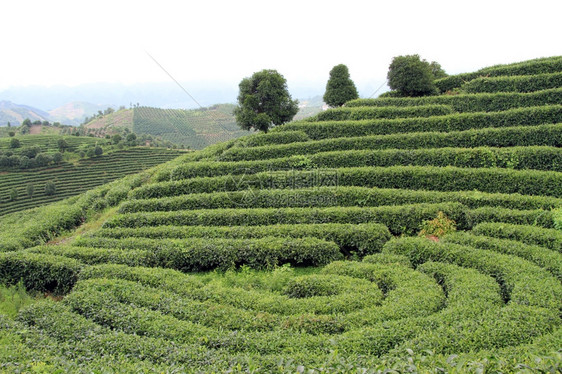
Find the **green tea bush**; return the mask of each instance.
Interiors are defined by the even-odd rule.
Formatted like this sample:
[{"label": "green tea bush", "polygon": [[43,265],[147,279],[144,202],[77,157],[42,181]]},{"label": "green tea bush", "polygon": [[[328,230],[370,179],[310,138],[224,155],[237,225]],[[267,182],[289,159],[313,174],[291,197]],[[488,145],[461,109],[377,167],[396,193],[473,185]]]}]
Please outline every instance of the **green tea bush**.
[{"label": "green tea bush", "polygon": [[519,241],[506,239],[499,239],[486,236],[478,235],[468,232],[458,232],[443,237],[443,241],[453,243],[484,249],[495,251],[501,253],[518,256],[532,262],[545,269],[555,276],[562,281],[562,254],[553,250],[537,245],[525,244]]},{"label": "green tea bush", "polygon": [[500,65],[484,68],[472,73],[467,73],[455,75],[439,79],[434,82],[438,89],[442,92],[449,91],[460,87],[467,82],[482,76],[491,77],[540,74],[555,73],[562,71],[562,57],[551,57],[548,58],[532,60],[519,63],[504,65]]},{"label": "green tea bush", "polygon": [[350,186],[325,187],[296,189],[264,189],[249,191],[240,191],[205,193],[198,193],[149,199],[132,199],[121,204],[118,212],[163,211],[194,209],[255,208],[321,207],[340,206],[367,206],[400,205],[418,203],[434,203],[454,201],[459,202],[471,208],[490,206],[522,210],[539,209],[549,210],[562,205],[562,199],[545,196],[533,196],[516,194],[488,193],[477,191],[435,191],[381,188]]},{"label": "green tea bush", "polygon": [[[523,126],[500,128],[494,128],[447,132],[418,132],[401,134],[338,138],[313,141],[303,143],[247,148],[232,148],[220,156],[222,161],[244,161],[261,160],[322,152],[334,151],[372,149],[416,149],[449,147],[468,148],[488,146],[493,147],[531,146],[537,145],[562,147],[562,124],[555,125]],[[159,178],[158,181],[163,181],[172,178],[170,173],[163,179]]]},{"label": "green tea bush", "polygon": [[559,230],[525,225],[517,225],[505,223],[482,223],[474,227],[474,233],[493,237],[520,241],[529,244],[542,246],[562,253],[562,234]]},{"label": "green tea bush", "polygon": [[494,168],[469,168],[418,166],[393,166],[391,167],[367,167],[311,170],[307,171],[294,170],[244,175],[233,175],[208,178],[195,178],[177,181],[148,184],[132,191],[129,197],[135,199],[143,199],[179,195],[183,194],[240,191],[258,189],[306,188],[332,186],[353,186],[418,190],[457,191],[476,190],[489,193],[517,193],[525,195],[536,195],[562,197],[562,173],[528,170],[517,170]]},{"label": "green tea bush", "polygon": [[457,131],[495,127],[507,127],[523,125],[532,126],[562,122],[562,106],[558,105],[512,109],[500,112],[478,113],[464,113],[423,118],[388,119],[353,121],[347,121],[344,126],[342,121],[310,122],[293,122],[280,127],[278,131],[304,131],[311,139],[316,140],[329,138],[348,137],[431,131]]},{"label": "green tea bush", "polygon": [[451,243],[437,243],[424,238],[403,238],[388,242],[383,249],[384,252],[406,255],[412,262],[414,267],[430,260],[448,262],[460,266],[478,269],[480,271],[496,278],[502,287],[502,293],[504,300],[523,305],[528,305],[558,310],[562,305],[562,287],[559,281],[543,269],[528,261],[518,257]]},{"label": "green tea bush", "polygon": [[562,87],[562,73],[556,72],[557,73],[531,75],[500,77],[483,77],[472,80],[466,83],[462,87],[463,90],[469,93],[494,92],[529,92]]},{"label": "green tea bush", "polygon": [[345,103],[347,107],[380,106],[384,107],[389,106],[393,106],[402,107],[432,105],[438,104],[451,106],[455,112],[494,112],[523,107],[528,107],[557,104],[562,101],[562,88],[554,88],[552,89],[544,90],[526,93],[510,92],[469,94],[447,95],[431,96],[412,98],[388,98],[366,99],[358,99]]},{"label": "green tea bush", "polygon": [[304,208],[264,209],[227,209],[199,210],[168,212],[150,212],[119,214],[114,216],[103,224],[104,228],[125,227],[136,228],[150,226],[170,225],[181,226],[187,225],[208,226],[253,226],[283,224],[303,224],[336,223],[356,224],[363,223],[381,223],[388,227],[391,233],[396,235],[403,233],[409,234],[416,233],[421,221],[435,217],[440,210],[444,212],[458,223],[460,228],[466,228],[466,209],[463,205],[456,203],[443,203],[439,204],[419,204],[396,206],[366,207]]},{"label": "green tea bush", "polygon": [[164,239],[132,238],[116,239],[95,237],[89,238],[82,237],[74,242],[74,246],[92,247],[113,249],[142,250],[151,252],[152,262],[145,265],[152,266],[160,266],[185,271],[198,271],[211,270],[216,268],[227,269],[243,265],[247,265],[253,268],[270,268],[287,263],[302,266],[320,266],[341,257],[340,250],[335,243],[315,238],[291,238],[265,237],[257,239],[244,239],[192,238],[184,240],[174,239]]},{"label": "green tea bush", "polygon": [[515,169],[529,169],[553,171],[562,171],[562,150],[557,147],[531,146],[519,147],[495,148],[489,147],[467,148],[401,149],[366,150],[350,150],[323,152],[302,156],[294,156],[255,161],[217,162],[185,164],[176,168],[171,175],[171,179],[176,180],[198,177],[208,177],[232,174],[251,174],[260,172],[282,170],[298,170],[316,168],[332,168],[374,166],[416,165],[470,167],[497,167]]},{"label": "green tea bush", "polygon": [[360,108],[351,107],[337,108],[327,110],[320,113],[305,120],[309,122],[324,121],[364,120],[369,119],[378,119],[382,118],[387,119],[397,118],[424,117],[448,115],[453,113],[451,107],[444,105],[424,105],[426,106],[403,107],[405,108],[397,107]]},{"label": "green tea bush", "polygon": [[173,238],[177,239],[192,238],[217,238],[250,239],[261,238],[269,236],[298,238],[307,237],[313,237],[336,243],[344,254],[354,252],[360,256],[380,252],[381,248],[391,236],[386,226],[374,223],[350,224],[325,223],[323,224],[310,224],[302,225],[298,224],[286,225],[256,226],[162,226],[135,228],[106,228],[95,232],[93,236],[118,239],[130,237],[143,237],[155,239]]},{"label": "green tea bush", "polygon": [[64,257],[22,252],[13,252],[11,253],[0,253],[0,281],[5,284],[12,285],[22,281],[27,290],[43,292],[52,292],[57,295],[68,293],[76,281],[83,264],[78,261]]}]

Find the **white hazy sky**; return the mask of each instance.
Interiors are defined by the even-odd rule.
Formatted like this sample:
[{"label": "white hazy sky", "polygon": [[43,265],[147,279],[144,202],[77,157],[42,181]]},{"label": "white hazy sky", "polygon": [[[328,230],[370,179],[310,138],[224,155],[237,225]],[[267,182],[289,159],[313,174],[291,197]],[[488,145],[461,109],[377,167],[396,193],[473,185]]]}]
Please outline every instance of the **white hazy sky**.
[{"label": "white hazy sky", "polygon": [[489,65],[562,54],[560,19],[562,5],[561,1],[449,1],[306,1],[246,1],[242,0],[220,1],[207,0],[189,1],[41,1],[12,0],[2,2],[0,26],[2,53],[0,60],[0,90],[12,86],[41,85],[73,85],[96,82],[138,83],[143,82],[164,82],[170,80],[144,52],[149,52],[179,81],[204,80],[238,82],[244,77],[264,68],[276,69],[291,82],[327,81],[329,69],[342,62],[348,66],[352,77],[359,85],[377,86],[385,80],[387,70],[393,56],[418,53],[423,59],[438,61],[449,74],[474,70]]}]

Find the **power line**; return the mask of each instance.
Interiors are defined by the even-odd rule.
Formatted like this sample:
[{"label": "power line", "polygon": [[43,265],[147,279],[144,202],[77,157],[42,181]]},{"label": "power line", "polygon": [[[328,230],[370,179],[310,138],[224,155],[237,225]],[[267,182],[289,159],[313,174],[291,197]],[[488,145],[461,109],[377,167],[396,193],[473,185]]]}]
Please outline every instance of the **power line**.
[{"label": "power line", "polygon": [[373,94],[368,97],[369,99],[373,97],[387,82],[386,79]]}]

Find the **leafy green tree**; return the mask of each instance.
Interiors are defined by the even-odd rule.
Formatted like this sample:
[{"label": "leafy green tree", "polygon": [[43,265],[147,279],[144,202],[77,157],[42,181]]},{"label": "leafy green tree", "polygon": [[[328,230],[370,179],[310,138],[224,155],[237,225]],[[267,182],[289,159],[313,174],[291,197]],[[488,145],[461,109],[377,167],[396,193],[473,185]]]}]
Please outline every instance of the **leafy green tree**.
[{"label": "leafy green tree", "polygon": [[101,146],[97,145],[96,145],[94,149],[94,152],[95,156],[101,156],[103,154],[103,150]]},{"label": "leafy green tree", "polygon": [[358,93],[355,84],[350,78],[349,72],[347,66],[342,64],[333,67],[330,73],[330,77],[327,83],[325,92],[323,99],[325,103],[332,107],[337,107],[341,106],[350,100],[357,99],[358,97]]},{"label": "leafy green tree", "polygon": [[69,148],[69,146],[67,142],[64,138],[59,138],[57,142],[58,148],[61,153],[64,153],[67,148]]},{"label": "leafy green tree", "polygon": [[430,65],[431,71],[434,77],[434,79],[438,79],[443,78],[448,76],[444,70],[442,68],[440,64],[434,61],[430,63]]},{"label": "leafy green tree", "polygon": [[31,199],[33,197],[34,189],[34,184],[32,183],[28,183],[26,187],[26,192],[27,196]]},{"label": "leafy green tree", "polygon": [[10,148],[20,148],[21,146],[21,145],[20,141],[16,138],[12,138],[10,142]]},{"label": "leafy green tree", "polygon": [[118,144],[122,139],[122,138],[119,134],[115,134],[111,139],[113,144]]},{"label": "leafy green tree", "polygon": [[47,196],[51,196],[55,194],[56,192],[56,186],[54,182],[52,181],[48,181],[45,185],[45,193]]},{"label": "leafy green tree", "polygon": [[56,164],[60,164],[62,162],[63,158],[63,157],[62,153],[58,152],[55,152],[52,157],[52,161]]},{"label": "leafy green tree", "polygon": [[14,137],[15,136],[15,132],[13,131],[11,131],[8,133],[9,137]]},{"label": "leafy green tree", "polygon": [[127,143],[132,146],[138,145],[137,144],[137,135],[133,132],[128,135],[127,136]]},{"label": "leafy green tree", "polygon": [[10,201],[16,201],[18,198],[18,193],[16,189],[17,188],[12,188],[10,191]]},{"label": "leafy green tree", "polygon": [[247,130],[253,129],[257,131],[267,132],[270,127],[281,125],[291,120],[295,116],[298,111],[298,101],[292,99],[288,91],[286,79],[279,73],[275,70],[264,70],[255,73],[250,77],[244,78],[239,85],[238,105],[234,111],[237,123],[242,129]]},{"label": "leafy green tree", "polygon": [[440,65],[434,62],[433,68],[426,60],[421,60],[419,55],[413,55],[400,56],[394,57],[389,69],[387,76],[390,88],[397,91],[403,96],[421,96],[430,95],[436,93],[436,88],[433,82],[435,78],[433,69],[435,69],[435,74],[440,75],[442,71]]},{"label": "leafy green tree", "polygon": [[27,118],[22,122],[22,126],[29,127],[32,125],[31,120],[28,118]]}]

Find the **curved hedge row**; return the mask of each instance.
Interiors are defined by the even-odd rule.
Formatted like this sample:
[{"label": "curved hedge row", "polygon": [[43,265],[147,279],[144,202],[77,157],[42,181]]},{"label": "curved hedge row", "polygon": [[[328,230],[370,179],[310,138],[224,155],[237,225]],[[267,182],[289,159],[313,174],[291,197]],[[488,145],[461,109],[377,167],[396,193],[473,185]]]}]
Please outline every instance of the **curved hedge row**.
[{"label": "curved hedge row", "polygon": [[528,75],[562,72],[562,57],[551,57],[549,58],[537,59],[514,64],[504,65],[500,65],[484,68],[472,73],[467,73],[450,76],[439,79],[434,82],[440,91],[444,92],[458,88],[468,81],[475,79],[482,76],[492,77],[505,76]]},{"label": "curved hedge row", "polygon": [[13,285],[22,281],[27,290],[43,292],[52,292],[56,295],[60,295],[68,293],[78,279],[78,274],[82,268],[82,263],[73,259],[61,256],[54,256],[37,253],[17,252],[0,253],[0,278],[4,284]]},{"label": "curved hedge row", "polygon": [[[364,136],[360,137],[349,137],[319,140],[300,143],[243,148],[231,148],[220,156],[220,161],[244,161],[261,160],[322,152],[350,150],[375,149],[416,149],[454,147],[467,148],[487,146],[492,147],[537,146],[537,145],[558,147],[562,147],[562,124],[554,124],[553,125],[523,126],[496,128],[491,128],[445,132],[417,132],[401,134]],[[168,170],[157,175],[156,180],[161,181],[175,178],[174,173]]]},{"label": "curved hedge row", "polygon": [[557,252],[541,246],[524,244],[519,241],[504,239],[498,239],[486,236],[476,235],[469,233],[461,232],[457,232],[445,236],[442,241],[469,246],[482,249],[486,249],[506,254],[514,255],[530,261],[547,270],[562,281],[562,253]]},{"label": "curved hedge row", "polygon": [[388,189],[348,186],[338,186],[298,189],[262,189],[249,192],[245,191],[221,192],[197,194],[190,194],[148,199],[135,199],[123,202],[119,208],[119,213],[126,213],[146,211],[167,211],[197,209],[254,208],[313,207],[348,206],[372,206],[395,205],[422,203],[459,202],[470,208],[489,206],[523,210],[530,209],[544,209],[548,210],[562,205],[562,199],[544,196],[532,196],[516,194],[494,194],[475,191],[428,191],[422,190]]},{"label": "curved hedge row", "polygon": [[176,168],[171,172],[170,179],[177,180],[198,177],[211,177],[229,174],[251,174],[260,172],[292,169],[297,170],[316,168],[337,168],[370,166],[377,167],[401,165],[440,166],[448,166],[476,168],[494,167],[514,169],[529,169],[551,171],[562,171],[562,149],[557,147],[535,146],[525,147],[506,147],[498,148],[488,147],[466,148],[426,148],[418,149],[350,150],[323,152],[308,155],[284,157],[264,160],[229,162],[209,162],[187,163]]},{"label": "curved hedge row", "polygon": [[365,120],[368,119],[390,119],[416,117],[424,117],[448,115],[453,113],[452,107],[444,105],[424,105],[426,106],[400,107],[396,107],[392,106],[388,107],[365,108],[347,107],[329,109],[320,113],[313,117],[308,118],[304,121],[310,122],[323,121]]},{"label": "curved hedge row", "polygon": [[345,223],[357,224],[362,223],[380,223],[386,225],[392,234],[416,233],[421,222],[436,217],[438,212],[442,211],[450,218],[456,221],[461,229],[466,227],[465,208],[459,203],[442,203],[440,204],[424,204],[393,206],[371,207],[301,208],[269,209],[227,209],[199,210],[168,212],[149,212],[118,214],[112,217],[104,223],[103,228],[127,227],[136,228],[140,227],[168,225],[181,226],[255,226],[283,224]]},{"label": "curved hedge row", "polygon": [[469,168],[414,166],[394,166],[383,168],[370,167],[356,168],[322,169],[307,171],[292,170],[284,172],[276,172],[222,176],[210,178],[195,178],[177,181],[155,183],[142,186],[132,191],[129,196],[134,199],[173,196],[182,194],[239,191],[247,190],[251,194],[252,189],[293,189],[319,187],[354,186],[419,190],[456,191],[476,190],[491,193],[517,193],[527,195],[539,195],[557,197],[562,197],[562,173],[530,170],[517,170],[493,168]]},{"label": "curved hedge row", "polygon": [[556,73],[533,75],[514,76],[502,77],[483,77],[472,80],[466,83],[462,87],[463,90],[469,93],[496,92],[529,92],[562,87],[562,75],[561,71]]},{"label": "curved hedge row", "polygon": [[[73,257],[85,263],[95,263],[112,262],[129,264],[134,262],[136,266],[162,267],[175,269],[187,272],[217,269],[225,270],[244,265],[257,269],[270,268],[286,263],[301,266],[321,266],[341,257],[340,249],[335,243],[313,238],[290,238],[268,237],[252,239],[190,238],[189,240],[134,238],[117,239],[92,237],[77,240],[72,247],[58,246],[33,248],[32,252],[55,254],[63,256]],[[75,246],[86,247],[83,251]]]},{"label": "curved hedge row", "polygon": [[499,238],[514,240],[533,245],[543,246],[562,253],[562,233],[560,230],[544,228],[532,226],[520,225],[516,225],[505,223],[491,223],[485,222],[474,227],[474,234],[483,235]]},{"label": "curved hedge row", "polygon": [[155,239],[173,238],[178,239],[193,238],[220,238],[249,239],[262,238],[267,236],[300,238],[305,237],[313,237],[336,243],[345,255],[355,251],[359,256],[363,256],[379,252],[384,244],[391,236],[387,226],[373,223],[355,224],[344,224],[326,223],[324,224],[310,224],[304,225],[294,224],[262,226],[159,226],[135,228],[106,228],[96,231],[93,236],[120,239],[130,237],[141,237]]},{"label": "curved hedge row", "polygon": [[517,108],[559,104],[562,100],[562,88],[551,89],[538,91],[527,93],[512,92],[508,93],[491,93],[469,94],[447,95],[429,96],[408,98],[393,98],[359,99],[353,100],[346,103],[346,107],[382,106],[383,107],[390,106],[405,107],[438,104],[450,106],[457,112],[494,112]]},{"label": "curved hedge row", "polygon": [[464,113],[441,116],[422,118],[390,119],[351,121],[343,122],[339,121],[327,122],[293,122],[280,127],[278,131],[304,131],[312,139],[316,140],[329,138],[363,136],[415,132],[438,131],[459,131],[471,129],[494,127],[507,127],[523,125],[532,126],[562,122],[562,106],[557,105],[512,109],[500,112],[478,113]]},{"label": "curved hedge row", "polygon": [[496,278],[501,284],[504,300],[515,303],[553,309],[557,311],[562,308],[562,286],[559,281],[543,269],[528,261],[518,257],[451,243],[438,243],[422,238],[402,238],[387,242],[382,252],[406,255],[414,266],[429,261],[442,261],[477,269]]},{"label": "curved hedge row", "polygon": [[250,136],[245,137],[237,140],[234,147],[252,147],[269,145],[282,144],[287,144],[299,142],[305,142],[309,140],[309,137],[304,132],[300,131],[285,131],[287,132],[267,133],[261,133]]}]

